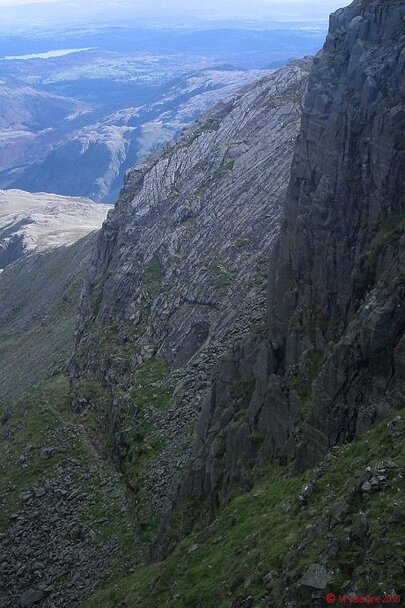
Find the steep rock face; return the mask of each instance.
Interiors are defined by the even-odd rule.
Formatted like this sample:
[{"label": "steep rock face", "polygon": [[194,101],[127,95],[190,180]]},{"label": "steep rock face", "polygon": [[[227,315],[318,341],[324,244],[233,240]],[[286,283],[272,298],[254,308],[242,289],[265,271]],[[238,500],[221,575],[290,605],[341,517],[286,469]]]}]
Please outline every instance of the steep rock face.
[{"label": "steep rock face", "polygon": [[279,220],[287,185],[293,148],[299,127],[300,107],[310,61],[303,60],[263,79],[214,109],[185,134],[180,141],[138,165],[129,173],[119,201],[102,230],[83,301],[76,353],[71,368],[76,412],[91,407],[106,417],[105,428],[110,430],[113,450],[133,489],[146,495],[146,504],[159,512],[176,483],[193,446],[193,427],[211,382],[210,377],[215,362],[230,348],[234,348],[252,326],[263,326],[266,275],[271,250],[279,229]]},{"label": "steep rock face", "polygon": [[[360,435],[404,401],[405,296],[404,275],[404,92],[401,78],[404,68],[404,27],[405,7],[403,2],[356,2],[332,15],[327,43],[314,61],[293,165],[282,232],[273,256],[268,292],[269,338],[250,338],[218,363],[210,396],[205,405],[198,425],[199,448],[194,462],[181,484],[169,520],[173,531],[203,512],[209,519],[228,499],[232,489],[240,491],[250,487],[253,469],[270,462],[283,465],[293,461],[300,470],[317,463],[330,447]],[[158,556],[167,530],[164,526],[157,541]]]},{"label": "steep rock face", "polygon": [[405,113],[403,80],[405,8],[403,1],[374,2],[356,2],[332,16],[330,30],[323,52],[315,61],[292,173],[287,211],[287,230],[280,242],[279,258],[272,289],[275,294],[270,303],[270,329],[274,345],[281,351],[284,369],[289,370],[310,351],[324,354],[326,360],[314,389],[311,411],[306,421],[298,455],[301,467],[310,464],[331,445],[349,440],[368,429],[392,407],[399,405],[404,396],[402,361],[405,347],[403,336],[405,322],[404,281],[404,192],[405,178],[404,155]]}]

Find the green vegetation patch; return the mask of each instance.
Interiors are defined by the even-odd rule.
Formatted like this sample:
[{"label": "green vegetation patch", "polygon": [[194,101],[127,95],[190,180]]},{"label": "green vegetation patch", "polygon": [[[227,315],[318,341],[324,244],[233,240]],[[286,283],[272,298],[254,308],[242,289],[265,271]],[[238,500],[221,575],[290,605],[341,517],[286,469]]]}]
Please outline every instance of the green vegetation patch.
[{"label": "green vegetation patch", "polygon": [[239,409],[248,407],[252,398],[256,383],[254,378],[250,378],[241,380],[233,385],[230,391],[230,395],[232,399],[230,405],[235,406]]},{"label": "green vegetation patch", "polygon": [[158,257],[156,255],[144,265],[143,274],[143,286],[142,301],[138,307],[143,322],[146,322],[151,310],[153,300],[157,297],[160,292],[163,275],[163,267]]},{"label": "green vegetation patch", "polygon": [[138,532],[144,540],[149,540],[157,532],[158,522],[147,512],[145,498],[143,490],[143,478],[152,462],[158,457],[164,446],[163,442],[149,420],[149,413],[153,410],[166,408],[169,404],[173,393],[172,387],[167,385],[169,373],[169,367],[164,357],[153,357],[142,365],[132,376],[130,380],[131,387],[128,394],[131,405],[122,422],[123,429],[121,441],[123,448],[122,469],[127,483],[136,498],[136,505],[134,509],[134,517]]},{"label": "green vegetation patch", "polygon": [[50,446],[49,430],[59,427],[63,424],[70,406],[69,386],[65,377],[57,376],[34,390],[15,403],[1,404],[0,409],[1,422],[0,429],[0,533],[9,527],[9,515],[18,509],[20,492],[41,480],[56,465],[58,457],[47,460],[41,458],[40,449]]},{"label": "green vegetation patch", "polygon": [[119,357],[128,358],[138,354],[140,351],[139,339],[143,334],[145,330],[145,323],[140,322],[135,325],[129,325],[118,328],[116,325],[104,326],[97,336],[93,330],[93,339],[98,342],[98,347],[99,351],[106,353],[114,358]]},{"label": "green vegetation patch", "polygon": [[106,390],[101,381],[95,380],[88,380],[82,382],[78,388],[77,393],[78,399],[86,400],[89,406],[97,410],[102,410],[108,402],[108,398]]},{"label": "green vegetation patch", "polygon": [[312,387],[321,370],[325,357],[324,351],[314,349],[309,352],[298,366],[294,370],[289,373],[284,382],[287,389],[296,391],[302,403],[302,413],[305,414],[309,406],[312,391]]},{"label": "green vegetation patch", "polygon": [[234,278],[231,272],[228,270],[219,256],[216,256],[211,263],[211,268],[214,272],[216,276],[215,285],[218,289],[224,288],[228,286],[232,283]]},{"label": "green vegetation patch", "polygon": [[133,490],[140,491],[139,478],[140,474],[146,467],[150,461],[160,450],[162,446],[162,442],[157,439],[153,440],[149,440],[150,431],[150,427],[146,422],[132,426],[126,426],[124,433],[124,437],[129,446],[126,462],[126,468],[130,474],[128,481]]},{"label": "green vegetation patch", "polygon": [[218,131],[220,127],[220,123],[214,120],[207,120],[201,127],[201,131],[205,132]]},{"label": "green vegetation patch", "polygon": [[154,256],[149,262],[145,264],[144,269],[144,286],[148,289],[153,290],[159,285],[163,275],[163,269],[158,257]]},{"label": "green vegetation patch", "polygon": [[[365,565],[367,577],[358,572],[359,592],[368,593],[378,589],[383,564],[387,564],[389,573],[384,580],[384,589],[401,589],[401,572],[388,566],[400,559],[401,545],[401,523],[388,523],[395,502],[404,508],[404,498],[391,483],[372,495],[367,502],[360,497],[352,499],[339,527],[328,534],[323,531],[333,506],[349,498],[353,484],[360,484],[366,468],[380,464],[389,457],[392,466],[399,468],[405,461],[404,445],[393,441],[387,420],[360,440],[348,446],[339,448],[326,471],[320,478],[315,476],[313,493],[304,508],[298,505],[297,497],[303,485],[314,478],[314,473],[310,471],[303,475],[292,475],[284,468],[271,468],[249,493],[234,499],[220,514],[209,529],[197,529],[179,544],[173,554],[162,562],[142,567],[132,574],[99,591],[85,604],[85,608],[114,608],[119,605],[131,607],[154,608],[161,605],[170,608],[230,608],[250,596],[253,601],[252,606],[280,606],[284,589],[280,573],[287,570],[292,582],[298,583],[307,566],[329,551],[340,531],[353,524],[359,513],[363,512],[368,519],[370,531],[363,539],[341,547],[332,559],[339,568],[327,591],[341,593],[344,582],[352,577],[355,569]],[[274,572],[274,580],[270,591],[264,579],[269,572]],[[310,608],[314,602],[303,595],[300,606]],[[403,411],[402,418],[395,432],[404,433]]]},{"label": "green vegetation patch", "polygon": [[[319,327],[325,335],[330,333],[330,324],[336,325],[332,319],[328,319],[320,308],[310,305],[299,311],[298,315],[292,316],[289,322],[289,329],[299,334],[307,336],[314,344],[316,341],[316,328]],[[296,286],[293,291],[298,291],[298,286]]]},{"label": "green vegetation patch", "polygon": [[154,357],[143,364],[134,374],[131,380],[131,385],[130,396],[131,400],[137,407],[144,408],[150,407],[160,409],[167,407],[172,396],[172,391],[161,387],[169,374],[169,367],[166,361],[163,357]]},{"label": "green vegetation patch", "polygon": [[241,248],[247,247],[250,243],[250,239],[241,237],[235,242],[236,247]]},{"label": "green vegetation patch", "polygon": [[235,161],[232,160],[227,163],[222,165],[217,169],[215,170],[214,175],[214,176],[219,177],[224,175],[233,170],[235,162]]},{"label": "green vegetation patch", "polygon": [[405,228],[405,213],[393,214],[386,219],[381,230],[375,236],[365,257],[361,262],[354,276],[354,284],[358,291],[362,293],[367,290],[370,286],[374,282],[379,258],[388,246],[398,247]]},{"label": "green vegetation patch", "polygon": [[86,486],[86,491],[94,497],[93,505],[82,512],[81,521],[91,527],[99,537],[101,542],[108,542],[112,540],[117,543],[119,548],[118,557],[108,578],[111,582],[118,576],[123,576],[128,570],[128,566],[136,561],[139,556],[139,542],[136,535],[136,525],[132,515],[132,509],[133,497],[129,492],[124,482],[111,465],[105,462],[89,479]]},{"label": "green vegetation patch", "polygon": [[109,277],[109,273],[105,271],[105,273],[94,282],[93,282],[91,291],[90,310],[93,316],[96,317],[98,313],[103,299],[104,293],[104,287],[106,282]]},{"label": "green vegetation patch", "polygon": [[250,282],[252,286],[259,287],[263,285],[267,282],[268,274],[269,273],[262,271],[264,272],[259,272],[254,274],[251,278]]}]

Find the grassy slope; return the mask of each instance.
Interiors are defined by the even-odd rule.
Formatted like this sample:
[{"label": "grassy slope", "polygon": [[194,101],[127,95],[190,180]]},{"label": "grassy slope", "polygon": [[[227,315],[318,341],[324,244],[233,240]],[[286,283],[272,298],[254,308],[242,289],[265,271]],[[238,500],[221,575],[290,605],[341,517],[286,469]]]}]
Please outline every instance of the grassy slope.
[{"label": "grassy slope", "polygon": [[[123,575],[129,563],[135,563],[139,558],[137,535],[130,516],[132,499],[112,463],[99,455],[89,439],[92,421],[74,419],[71,412],[71,398],[68,380],[63,373],[72,350],[83,278],[89,263],[95,238],[94,233],[69,247],[62,247],[48,253],[34,254],[8,267],[0,276],[0,541],[12,524],[10,516],[23,508],[22,493],[58,476],[71,476],[73,462],[75,479],[85,494],[93,497],[91,505],[85,503],[80,516],[87,528],[92,529],[100,547],[106,544],[116,547],[116,553],[112,557],[112,579]],[[48,458],[43,456],[44,448],[60,448]]]},{"label": "grassy slope", "polygon": [[[114,540],[120,548],[115,565],[115,576],[132,561],[136,561],[138,554],[135,544],[136,540],[128,513],[128,497],[121,479],[112,466],[102,460],[89,441],[86,431],[79,421],[72,418],[70,389],[67,378],[62,375],[56,375],[25,394],[19,401],[0,404],[0,534],[6,532],[10,524],[10,515],[19,510],[21,492],[29,489],[52,477],[56,473],[64,470],[68,471],[71,462],[79,463],[80,469],[85,473],[91,468],[93,473],[82,490],[94,497],[93,504],[83,511],[82,518],[94,531],[100,543],[106,540]],[[43,458],[41,452],[47,448],[56,448],[62,449],[50,458]]]},{"label": "grassy slope", "polygon": [[68,247],[62,247],[47,253],[31,255],[6,268],[0,276],[0,400],[20,396],[27,390],[64,367],[72,351],[74,331],[76,325],[80,295],[84,273],[88,265],[95,236],[91,235]]},{"label": "grassy slope", "polygon": [[[161,563],[149,565],[97,593],[85,606],[89,608],[137,607],[152,608],[159,606],[178,608],[222,608],[242,605],[234,602],[250,596],[254,599],[253,607],[265,605],[281,606],[282,589],[278,577],[270,590],[262,579],[269,572],[287,571],[292,582],[298,582],[307,564],[329,559],[335,569],[335,577],[328,590],[336,593],[353,590],[355,583],[359,593],[369,593],[384,589],[401,589],[401,576],[395,568],[387,569],[387,564],[395,564],[402,554],[400,542],[401,521],[389,522],[396,503],[404,503],[404,499],[393,479],[405,461],[403,440],[404,422],[403,418],[393,427],[383,423],[359,441],[336,451],[326,471],[317,479],[314,470],[302,476],[289,476],[285,471],[271,469],[249,494],[234,499],[208,530],[196,531],[183,541],[171,556]],[[351,489],[360,487],[366,467],[383,463],[399,465],[388,470],[386,483],[366,501]],[[371,530],[367,537],[350,543],[331,555],[331,548],[337,548],[339,535],[352,526],[360,512],[366,513]],[[350,505],[338,526],[328,532],[328,518],[332,507],[345,499]],[[315,489],[305,508],[299,507],[296,498],[304,484],[314,479]],[[302,606],[313,606],[313,600],[302,596]],[[350,590],[345,583],[349,578],[353,584]]]}]

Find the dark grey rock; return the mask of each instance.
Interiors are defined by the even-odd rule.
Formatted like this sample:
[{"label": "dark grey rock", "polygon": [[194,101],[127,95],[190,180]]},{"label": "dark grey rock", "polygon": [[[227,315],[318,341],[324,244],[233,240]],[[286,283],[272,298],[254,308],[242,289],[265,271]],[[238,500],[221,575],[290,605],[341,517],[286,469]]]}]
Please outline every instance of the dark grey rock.
[{"label": "dark grey rock", "polygon": [[277,577],[277,573],[273,571],[272,571],[268,573],[263,577],[263,582],[266,587],[266,588],[270,589],[273,585],[274,582]]},{"label": "dark grey rock", "polygon": [[307,483],[309,484],[304,485],[301,491],[301,494],[304,498],[305,499],[309,498],[313,493],[315,489],[314,485],[311,483]]},{"label": "dark grey rock", "polygon": [[[382,251],[373,270],[367,275],[367,261],[374,234],[381,233],[383,220],[401,212],[404,169],[400,159],[404,152],[404,124],[398,130],[393,126],[391,109],[385,105],[387,85],[398,91],[394,108],[403,111],[404,101],[398,87],[401,68],[399,36],[404,26],[404,7],[402,3],[373,0],[364,5],[355,1],[344,13],[347,19],[344,23],[332,19],[327,43],[315,61],[309,85],[302,127],[297,146],[287,204],[285,236],[279,243],[277,263],[271,273],[271,290],[269,294],[269,309],[272,339],[280,345],[285,370],[299,365],[309,347],[327,353],[324,366],[313,388],[312,407],[303,431],[297,460],[302,468],[315,464],[330,446],[363,433],[402,402],[404,391],[401,365],[390,366],[404,334],[404,296],[397,280],[404,262],[404,248],[399,224],[395,245]],[[387,151],[387,161],[371,160],[377,140]],[[362,179],[362,166],[368,176],[377,171],[378,195],[367,179]],[[329,95],[331,104],[325,110],[325,101]]]},{"label": "dark grey rock", "polygon": [[46,593],[41,590],[30,589],[22,594],[20,598],[20,604],[21,608],[28,608],[42,601],[46,597]]},{"label": "dark grey rock", "polygon": [[369,525],[367,517],[364,513],[360,513],[356,518],[350,530],[351,538],[355,541],[363,541],[367,536],[369,532]]},{"label": "dark grey rock", "polygon": [[334,505],[331,509],[329,513],[329,522],[330,527],[333,527],[340,523],[341,523],[343,516],[347,513],[349,506],[347,502],[343,501],[340,501]]},{"label": "dark grey rock", "polygon": [[306,587],[317,590],[322,590],[326,588],[333,578],[333,577],[326,569],[323,565],[313,563],[315,564],[308,565],[308,567],[303,574],[300,581],[300,585]]},{"label": "dark grey rock", "polygon": [[397,503],[394,503],[393,507],[392,505],[392,512],[389,521],[392,524],[397,524],[399,523],[404,519],[404,515],[401,507],[402,506]]}]

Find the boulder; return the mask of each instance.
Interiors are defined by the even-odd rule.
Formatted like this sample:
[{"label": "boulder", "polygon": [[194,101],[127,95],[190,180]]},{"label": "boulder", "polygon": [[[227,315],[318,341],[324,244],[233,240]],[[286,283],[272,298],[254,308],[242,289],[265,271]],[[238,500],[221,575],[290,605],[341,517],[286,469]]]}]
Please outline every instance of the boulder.
[{"label": "boulder", "polygon": [[313,563],[306,569],[300,581],[301,586],[316,590],[324,590],[331,581],[333,577],[326,569],[323,565]]},{"label": "boulder", "polygon": [[28,608],[40,602],[45,598],[46,594],[44,591],[36,589],[29,589],[21,595],[20,600],[20,608]]}]

